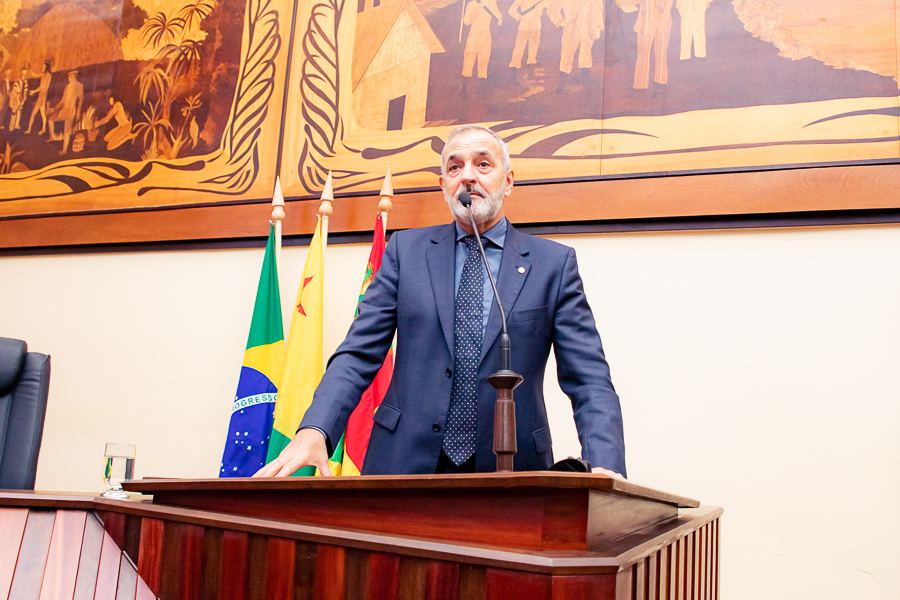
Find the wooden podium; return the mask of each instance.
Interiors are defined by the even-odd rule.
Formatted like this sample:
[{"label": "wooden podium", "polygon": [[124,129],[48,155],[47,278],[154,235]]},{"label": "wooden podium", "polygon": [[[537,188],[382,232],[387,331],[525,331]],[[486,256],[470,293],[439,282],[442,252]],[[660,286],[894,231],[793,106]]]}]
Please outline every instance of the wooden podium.
[{"label": "wooden podium", "polygon": [[[370,599],[553,600],[591,598],[617,600],[718,599],[718,551],[720,507],[700,507],[696,501],[598,475],[535,472],[462,475],[332,478],[177,480],[150,479],[125,483],[126,490],[146,495],[133,502],[84,497],[0,492],[0,599],[16,597],[30,580],[44,599],[46,586],[72,591],[52,596],[60,598],[213,599]],[[9,569],[9,547],[17,547],[19,556],[46,556],[45,564]]]}]

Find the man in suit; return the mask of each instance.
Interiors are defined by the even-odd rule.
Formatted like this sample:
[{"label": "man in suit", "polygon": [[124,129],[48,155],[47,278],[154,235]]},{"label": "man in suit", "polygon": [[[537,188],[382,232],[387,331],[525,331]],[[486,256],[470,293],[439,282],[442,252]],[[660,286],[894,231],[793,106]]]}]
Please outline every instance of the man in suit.
[{"label": "man in suit", "polygon": [[462,191],[470,191],[474,217],[485,243],[488,262],[506,312],[512,344],[512,366],[525,380],[515,391],[518,451],[514,460],[516,470],[543,470],[552,464],[551,440],[543,396],[543,376],[551,345],[555,350],[560,385],[571,399],[583,456],[600,472],[621,478],[625,473],[623,430],[619,402],[609,376],[609,370],[571,248],[517,232],[504,217],[503,201],[513,190],[514,178],[505,144],[495,133],[481,126],[468,125],[454,129],[445,144],[439,181],[456,223],[393,233],[381,266],[360,305],[359,313],[346,338],[329,361],[329,365],[297,433],[281,455],[258,472],[256,476],[288,476],[304,465],[313,465],[327,475],[329,447],[341,437],[350,414],[378,370],[396,332],[397,344],[392,384],[377,412],[362,474],[492,472],[496,465],[492,445],[495,392],[486,378],[499,369],[501,320],[479,255],[473,244],[471,220],[457,198]]}]

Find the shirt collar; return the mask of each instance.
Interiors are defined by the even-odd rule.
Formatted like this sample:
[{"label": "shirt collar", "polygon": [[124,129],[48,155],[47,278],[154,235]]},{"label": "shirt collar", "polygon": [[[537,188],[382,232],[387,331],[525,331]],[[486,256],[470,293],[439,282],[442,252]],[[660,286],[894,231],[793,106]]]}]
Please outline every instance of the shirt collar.
[{"label": "shirt collar", "polygon": [[[480,232],[482,239],[487,240],[502,249],[504,245],[508,229],[508,219],[504,216],[501,220],[490,229],[485,232]],[[454,223],[456,230],[456,240],[457,242],[470,235],[461,228],[458,223]]]}]

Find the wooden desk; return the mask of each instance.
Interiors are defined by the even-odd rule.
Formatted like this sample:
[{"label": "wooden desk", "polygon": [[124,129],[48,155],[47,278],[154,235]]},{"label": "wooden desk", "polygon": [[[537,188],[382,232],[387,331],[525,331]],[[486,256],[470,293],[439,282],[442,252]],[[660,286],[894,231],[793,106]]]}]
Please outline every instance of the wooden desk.
[{"label": "wooden desk", "polygon": [[0,492],[0,598],[44,598],[49,589],[60,590],[59,598],[323,599],[327,600],[388,599],[561,600],[571,598],[634,599],[718,599],[718,548],[720,507],[700,507],[692,500],[595,475],[530,473],[394,477],[191,480],[146,480],[127,483],[126,489],[154,494],[131,501],[115,501],[83,496]]}]

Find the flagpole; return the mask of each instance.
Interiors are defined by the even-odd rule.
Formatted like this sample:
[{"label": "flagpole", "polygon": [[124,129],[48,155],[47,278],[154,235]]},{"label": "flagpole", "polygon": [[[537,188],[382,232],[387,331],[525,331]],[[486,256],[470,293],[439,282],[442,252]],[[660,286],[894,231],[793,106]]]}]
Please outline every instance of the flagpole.
[{"label": "flagpole", "polygon": [[329,171],[321,197],[321,202],[318,211],[321,221],[322,248],[323,254],[323,264],[325,259],[324,256],[325,249],[327,248],[329,216],[333,211],[333,188],[331,171]]},{"label": "flagpole", "polygon": [[381,214],[385,235],[387,231],[387,223],[388,213],[392,208],[392,201],[393,195],[391,169],[388,167],[382,188],[380,194],[380,200],[378,206],[378,210]]},{"label": "flagpole", "polygon": [[273,195],[272,205],[273,207],[271,217],[274,225],[275,241],[275,254],[276,266],[280,268],[281,264],[282,232],[282,222],[285,217],[285,204],[282,190],[280,182],[280,177],[276,176],[275,189]]}]

